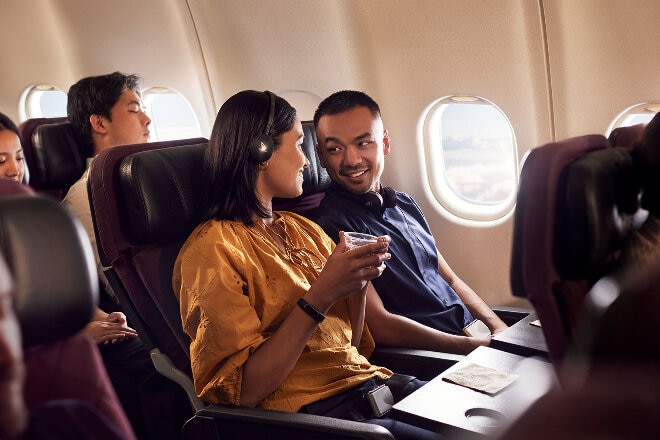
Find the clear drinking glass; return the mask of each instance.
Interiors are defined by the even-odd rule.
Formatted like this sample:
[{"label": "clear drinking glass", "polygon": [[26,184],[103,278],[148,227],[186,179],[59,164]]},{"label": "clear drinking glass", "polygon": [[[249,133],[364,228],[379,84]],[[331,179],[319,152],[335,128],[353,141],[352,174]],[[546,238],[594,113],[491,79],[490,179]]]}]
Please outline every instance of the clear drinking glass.
[{"label": "clear drinking glass", "polygon": [[377,237],[372,235],[356,232],[344,232],[345,239],[347,250],[354,249],[354,248],[368,244],[377,242]]}]

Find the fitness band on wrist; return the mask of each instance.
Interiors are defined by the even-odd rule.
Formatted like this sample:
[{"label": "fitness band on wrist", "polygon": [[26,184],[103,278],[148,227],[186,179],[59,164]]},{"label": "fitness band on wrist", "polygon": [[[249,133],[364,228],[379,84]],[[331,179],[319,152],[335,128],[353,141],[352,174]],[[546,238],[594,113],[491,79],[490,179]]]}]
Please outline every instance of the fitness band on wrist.
[{"label": "fitness band on wrist", "polygon": [[297,303],[300,308],[308,314],[312,318],[317,322],[320,323],[325,319],[325,315],[317,310],[309,303],[304,299],[300,298]]}]

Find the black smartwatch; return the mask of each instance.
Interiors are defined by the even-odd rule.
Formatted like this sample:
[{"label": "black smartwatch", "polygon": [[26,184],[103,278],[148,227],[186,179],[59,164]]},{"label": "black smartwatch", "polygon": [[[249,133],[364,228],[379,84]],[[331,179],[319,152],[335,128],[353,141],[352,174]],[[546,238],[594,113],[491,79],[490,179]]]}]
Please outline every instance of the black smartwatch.
[{"label": "black smartwatch", "polygon": [[325,315],[317,310],[309,303],[304,299],[300,298],[297,303],[300,308],[304,311],[317,322],[320,323],[325,319]]}]

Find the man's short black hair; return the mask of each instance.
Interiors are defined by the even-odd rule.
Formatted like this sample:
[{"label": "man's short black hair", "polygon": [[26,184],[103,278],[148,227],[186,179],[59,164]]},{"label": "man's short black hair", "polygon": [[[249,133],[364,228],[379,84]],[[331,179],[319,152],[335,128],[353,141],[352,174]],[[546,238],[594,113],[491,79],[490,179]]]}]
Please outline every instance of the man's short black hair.
[{"label": "man's short black hair", "polygon": [[363,92],[350,90],[344,90],[333,93],[321,102],[315,112],[313,121],[316,128],[321,117],[325,115],[333,115],[347,111],[357,107],[367,107],[375,117],[381,115],[379,106],[373,99]]}]

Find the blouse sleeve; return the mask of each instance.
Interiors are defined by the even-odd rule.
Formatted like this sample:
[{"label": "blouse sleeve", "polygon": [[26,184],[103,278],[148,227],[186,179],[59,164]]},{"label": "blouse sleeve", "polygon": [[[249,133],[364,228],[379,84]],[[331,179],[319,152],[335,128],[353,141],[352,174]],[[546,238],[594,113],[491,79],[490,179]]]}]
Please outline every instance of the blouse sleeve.
[{"label": "blouse sleeve", "polygon": [[175,265],[174,288],[179,295],[183,328],[191,339],[190,351],[192,371],[197,395],[207,402],[239,405],[243,366],[250,354],[256,350],[266,339],[260,332],[260,321],[247,291],[246,272],[248,265],[244,257],[244,250],[237,236],[211,224],[207,224],[193,233],[180,252]]}]

